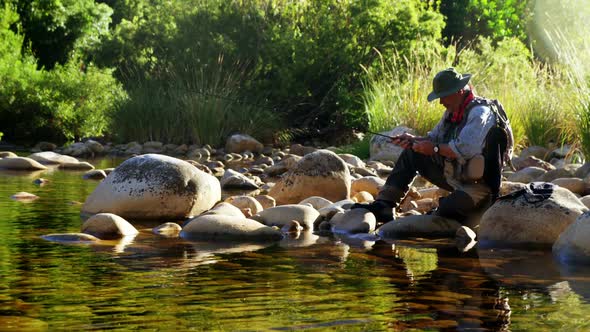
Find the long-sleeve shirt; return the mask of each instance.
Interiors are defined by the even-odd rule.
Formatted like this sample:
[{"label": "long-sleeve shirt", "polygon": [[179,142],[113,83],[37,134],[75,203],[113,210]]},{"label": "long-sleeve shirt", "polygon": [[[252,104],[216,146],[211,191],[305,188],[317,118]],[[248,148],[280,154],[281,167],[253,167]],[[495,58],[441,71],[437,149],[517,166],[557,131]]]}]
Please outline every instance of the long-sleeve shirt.
[{"label": "long-sleeve shirt", "polygon": [[482,153],[484,146],[487,133],[496,123],[495,115],[489,106],[481,104],[475,106],[469,111],[462,127],[461,124],[453,124],[446,120],[450,116],[448,109],[442,118],[439,122],[426,136],[433,142],[440,144],[448,144],[456,155],[458,164],[463,164],[470,159],[475,156]]}]

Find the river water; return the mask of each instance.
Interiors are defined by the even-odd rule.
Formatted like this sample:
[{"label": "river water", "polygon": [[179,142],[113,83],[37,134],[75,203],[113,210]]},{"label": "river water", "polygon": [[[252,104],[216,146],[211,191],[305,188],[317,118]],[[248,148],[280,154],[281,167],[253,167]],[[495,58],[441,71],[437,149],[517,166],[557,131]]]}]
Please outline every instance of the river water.
[{"label": "river water", "polygon": [[[101,331],[105,330],[180,331],[279,331],[287,330],[376,331],[590,331],[590,268],[566,267],[555,262],[548,251],[524,251],[474,248],[462,253],[448,240],[367,241],[362,239],[306,233],[271,244],[193,242],[156,236],[149,230],[158,224],[134,223],[141,232],[136,238],[90,245],[74,245],[46,241],[40,237],[51,233],[79,232],[82,221],[79,215],[81,204],[97,185],[96,181],[82,179],[82,172],[50,170],[35,173],[0,171],[0,331]],[[31,202],[16,201],[10,197],[21,190],[41,197]],[[91,162],[99,168],[115,166],[119,161],[103,159]],[[45,186],[38,186],[32,182],[41,177],[50,181]]]}]

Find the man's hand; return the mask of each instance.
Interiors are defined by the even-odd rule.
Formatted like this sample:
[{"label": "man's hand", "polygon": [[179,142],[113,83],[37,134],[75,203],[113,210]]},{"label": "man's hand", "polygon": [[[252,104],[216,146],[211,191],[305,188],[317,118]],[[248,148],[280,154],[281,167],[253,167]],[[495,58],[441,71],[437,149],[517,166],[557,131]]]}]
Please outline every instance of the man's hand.
[{"label": "man's hand", "polygon": [[412,147],[414,151],[424,155],[430,156],[434,154],[434,143],[428,140],[424,140],[420,141],[415,141]]},{"label": "man's hand", "polygon": [[392,138],[392,142],[395,144],[400,146],[405,149],[410,148],[411,148],[415,141],[415,136],[408,133],[403,133],[403,134],[395,136]]}]

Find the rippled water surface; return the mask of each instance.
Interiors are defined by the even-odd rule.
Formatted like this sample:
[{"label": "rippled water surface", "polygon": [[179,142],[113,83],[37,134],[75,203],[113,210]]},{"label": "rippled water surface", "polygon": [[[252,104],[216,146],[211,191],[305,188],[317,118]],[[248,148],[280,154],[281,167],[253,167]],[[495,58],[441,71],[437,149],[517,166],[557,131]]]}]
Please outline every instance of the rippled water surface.
[{"label": "rippled water surface", "polygon": [[[89,245],[55,243],[44,240],[39,236],[54,233],[79,232],[82,221],[79,215],[81,204],[99,182],[82,180],[82,172],[50,170],[34,173],[0,171],[0,330],[29,331],[123,330],[161,331],[214,330],[234,331],[307,330],[374,331],[378,330],[547,331],[590,331],[590,269],[568,268],[554,262],[549,252],[477,249],[461,254],[451,242],[443,240],[420,240],[388,242],[306,234],[271,244],[191,242],[152,235],[150,229],[154,224],[135,224],[141,233],[133,239]],[[37,194],[40,198],[31,202],[14,201],[10,196],[21,191]],[[106,159],[92,162],[99,168],[114,166],[116,161]],[[41,177],[50,180],[45,186],[34,185],[33,181]]]}]

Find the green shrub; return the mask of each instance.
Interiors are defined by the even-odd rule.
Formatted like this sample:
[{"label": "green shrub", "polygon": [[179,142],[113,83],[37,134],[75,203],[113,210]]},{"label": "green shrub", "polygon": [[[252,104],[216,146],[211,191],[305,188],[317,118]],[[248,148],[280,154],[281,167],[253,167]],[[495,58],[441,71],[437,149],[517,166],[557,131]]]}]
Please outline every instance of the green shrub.
[{"label": "green shrub", "polygon": [[104,133],[109,123],[109,113],[117,101],[125,97],[122,87],[112,75],[112,71],[107,69],[99,69],[91,65],[83,68],[74,58],[64,65],[58,65],[52,71],[38,70],[35,58],[28,52],[21,53],[24,38],[11,30],[10,26],[18,22],[18,16],[7,5],[1,13],[0,24],[0,33],[3,41],[0,45],[0,114],[0,130],[6,134],[6,138],[21,140],[30,140],[49,139],[61,142],[89,136],[98,136]]}]

